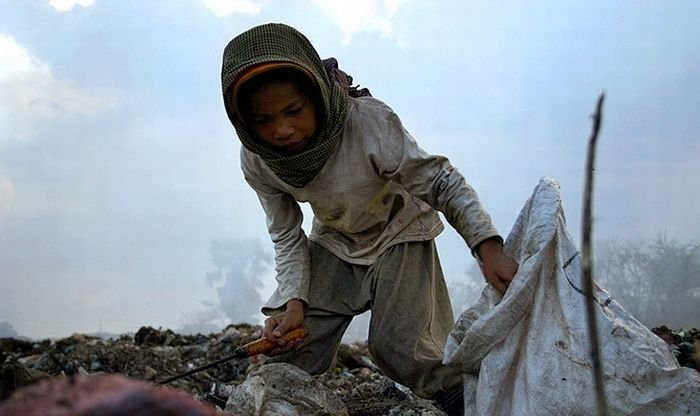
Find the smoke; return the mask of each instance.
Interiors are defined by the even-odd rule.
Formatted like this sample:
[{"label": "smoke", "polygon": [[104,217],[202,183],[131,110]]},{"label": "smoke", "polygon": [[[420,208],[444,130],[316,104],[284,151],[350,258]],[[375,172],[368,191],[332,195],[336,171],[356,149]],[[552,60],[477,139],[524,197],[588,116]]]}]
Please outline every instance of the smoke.
[{"label": "smoke", "polygon": [[222,240],[215,240],[211,242],[209,251],[212,262],[217,269],[206,274],[205,279],[208,285],[216,288],[218,300],[218,307],[231,322],[248,323],[258,321],[260,316],[260,308],[263,302],[260,292],[263,286],[262,277],[272,263],[272,256],[263,249],[261,242],[257,239],[250,238],[248,239]]},{"label": "smoke", "polygon": [[262,316],[260,311],[263,301],[260,292],[264,285],[263,278],[272,263],[272,255],[265,251],[259,239],[251,238],[243,239],[219,239],[211,241],[209,247],[209,256],[214,269],[204,274],[204,280],[209,287],[215,289],[216,300],[202,302],[202,308],[184,317],[183,322],[178,328],[179,332],[187,334],[217,332],[231,324],[257,324]]},{"label": "smoke", "polygon": [[6,178],[0,175],[0,224],[6,221],[9,217],[13,207],[14,203],[14,197],[15,193],[13,184]]},{"label": "smoke", "polygon": [[225,315],[219,307],[218,303],[210,302],[202,302],[204,308],[188,316],[184,319],[184,323],[177,328],[177,332],[184,334],[206,334],[219,332],[230,323]]},{"label": "smoke", "polygon": [[0,321],[0,338],[15,338],[19,337],[17,332],[9,322],[5,321]]}]

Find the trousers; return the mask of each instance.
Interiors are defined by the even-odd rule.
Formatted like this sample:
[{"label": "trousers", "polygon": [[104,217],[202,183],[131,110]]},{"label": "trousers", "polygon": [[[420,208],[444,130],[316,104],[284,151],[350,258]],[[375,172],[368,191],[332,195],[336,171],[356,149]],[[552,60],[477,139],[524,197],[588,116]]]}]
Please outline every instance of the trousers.
[{"label": "trousers", "polygon": [[310,333],[295,351],[275,357],[275,361],[292,363],[313,375],[323,373],[331,366],[343,335],[354,316],[371,310],[368,338],[368,348],[374,362],[386,376],[410,388],[416,395],[428,399],[461,383],[461,377],[457,369],[442,364],[444,346],[454,321],[449,297],[434,240],[422,242],[407,242],[393,246],[383,253],[373,265],[367,266],[351,264],[340,259],[318,244],[310,242],[310,261],[311,273],[309,299],[304,321]]}]

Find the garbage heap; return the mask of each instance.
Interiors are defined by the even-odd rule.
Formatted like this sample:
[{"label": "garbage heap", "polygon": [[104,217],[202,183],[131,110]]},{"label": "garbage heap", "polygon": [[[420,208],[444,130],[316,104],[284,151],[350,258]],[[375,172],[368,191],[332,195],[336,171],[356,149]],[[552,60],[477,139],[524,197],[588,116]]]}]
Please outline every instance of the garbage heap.
[{"label": "garbage heap", "polygon": [[[230,325],[221,332],[207,335],[182,335],[169,330],[142,327],[134,334],[126,334],[110,339],[78,334],[62,339],[37,341],[9,338],[0,338],[0,416],[15,414],[33,414],[19,405],[38,410],[35,414],[78,415],[80,406],[87,406],[79,397],[111,397],[109,404],[93,403],[85,414],[122,415],[104,410],[115,406],[124,409],[127,402],[142,407],[171,401],[184,409],[181,395],[174,398],[161,395],[162,388],[156,386],[159,381],[231,355],[237,347],[259,338],[261,327],[252,325]],[[372,362],[365,343],[358,342],[340,345],[335,366],[325,374],[313,377],[282,364],[266,364],[267,357],[260,355],[231,361],[170,383],[167,390],[183,392],[198,405],[236,415],[274,414],[386,415],[390,414],[445,415],[431,401],[420,399],[408,390],[385,377]],[[40,406],[73,408],[69,413],[51,412]],[[154,407],[146,414],[158,415]],[[192,412],[184,414],[209,414]]]},{"label": "garbage heap", "polygon": [[[200,415],[219,414],[252,415],[263,414],[294,415],[445,415],[432,402],[418,398],[407,389],[386,378],[372,362],[365,343],[340,344],[335,367],[323,375],[313,377],[284,364],[266,364],[267,357],[261,355],[233,360],[170,383],[168,389],[157,386],[159,381],[231,355],[237,347],[259,338],[261,327],[244,324],[229,326],[221,332],[208,335],[182,335],[169,330],[142,327],[135,333],[108,339],[80,334],[57,340],[0,339],[0,415],[81,415],[98,414],[110,416],[135,415]],[[681,365],[697,369],[700,361],[700,332],[696,329],[676,331],[663,326],[651,330],[667,342]]]}]

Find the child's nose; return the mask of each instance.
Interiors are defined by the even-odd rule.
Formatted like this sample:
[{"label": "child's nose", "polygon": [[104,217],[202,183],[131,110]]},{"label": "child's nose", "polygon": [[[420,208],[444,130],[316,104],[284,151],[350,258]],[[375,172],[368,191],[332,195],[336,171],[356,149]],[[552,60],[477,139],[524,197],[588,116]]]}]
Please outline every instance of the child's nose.
[{"label": "child's nose", "polygon": [[294,128],[289,123],[281,122],[275,126],[274,133],[274,139],[279,140],[283,140],[289,138],[294,132]]}]

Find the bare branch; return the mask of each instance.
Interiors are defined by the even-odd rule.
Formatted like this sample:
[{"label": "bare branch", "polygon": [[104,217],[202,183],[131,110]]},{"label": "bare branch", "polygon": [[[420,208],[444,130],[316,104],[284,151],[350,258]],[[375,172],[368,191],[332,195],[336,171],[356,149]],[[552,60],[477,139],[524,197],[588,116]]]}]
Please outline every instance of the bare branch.
[{"label": "bare branch", "polygon": [[602,373],[602,369],[595,313],[592,272],[591,243],[592,213],[592,201],[595,152],[595,148],[602,120],[602,108],[605,94],[601,93],[598,99],[595,113],[593,115],[593,126],[588,146],[586,168],[586,175],[584,193],[582,244],[583,275],[587,314],[591,355],[593,366],[595,388],[599,416],[607,415],[605,394]]}]

